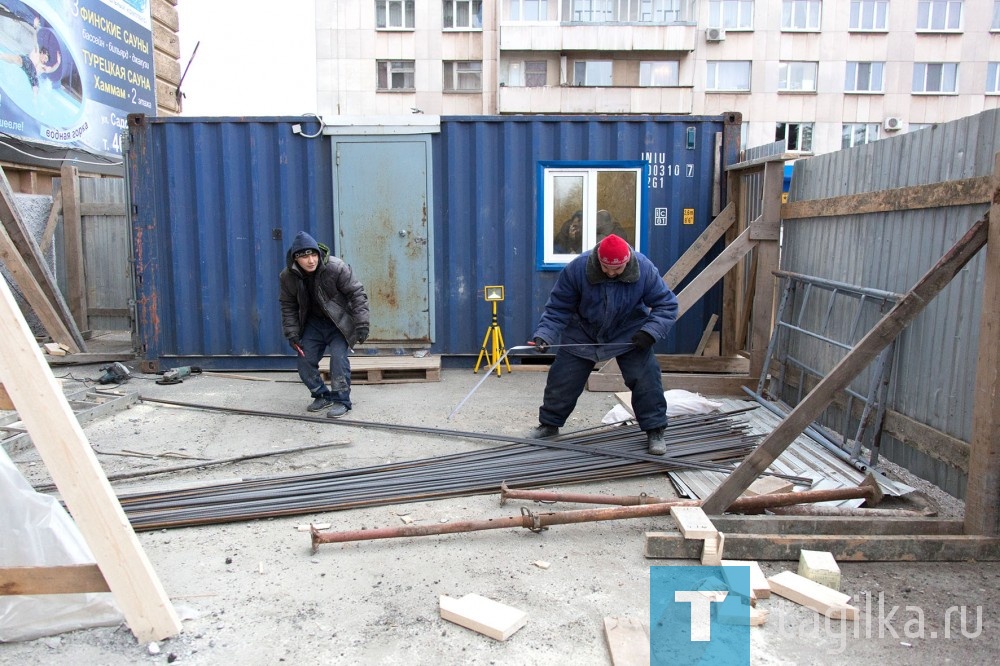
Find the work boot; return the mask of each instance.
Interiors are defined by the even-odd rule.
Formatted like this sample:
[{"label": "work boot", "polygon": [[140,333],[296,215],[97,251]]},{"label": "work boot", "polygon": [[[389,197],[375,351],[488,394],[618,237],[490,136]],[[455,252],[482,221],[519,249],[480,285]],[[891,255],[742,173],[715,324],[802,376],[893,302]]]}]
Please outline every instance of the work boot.
[{"label": "work boot", "polygon": [[664,427],[649,429],[647,433],[648,453],[652,455],[665,455],[667,448],[664,433]]},{"label": "work boot", "polygon": [[307,407],[307,411],[312,412],[318,412],[330,406],[334,401],[330,395],[324,395],[315,398],[313,402]]},{"label": "work boot", "polygon": [[351,410],[347,406],[342,403],[334,403],[331,409],[327,412],[326,416],[329,418],[338,418],[343,416]]},{"label": "work boot", "polygon": [[558,436],[559,432],[559,428],[551,425],[541,424],[529,432],[528,437],[530,439],[545,439]]}]

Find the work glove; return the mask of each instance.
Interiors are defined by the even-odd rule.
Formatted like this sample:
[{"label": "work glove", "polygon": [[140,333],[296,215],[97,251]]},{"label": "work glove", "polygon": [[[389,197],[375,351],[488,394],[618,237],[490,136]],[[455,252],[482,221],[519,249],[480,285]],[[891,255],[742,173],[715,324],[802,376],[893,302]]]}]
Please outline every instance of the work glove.
[{"label": "work glove", "polygon": [[356,327],[357,343],[360,344],[365,342],[369,335],[369,326],[365,325],[360,325]]},{"label": "work glove", "polygon": [[648,333],[640,329],[631,339],[631,343],[640,351],[645,351],[651,348],[655,342],[655,338]]},{"label": "work glove", "polygon": [[544,340],[539,337],[534,337],[532,343],[536,350],[542,353],[546,353],[549,348],[549,344]]},{"label": "work glove", "polygon": [[298,336],[294,336],[288,339],[289,344],[292,348],[292,349],[298,353],[300,350],[300,339]]}]

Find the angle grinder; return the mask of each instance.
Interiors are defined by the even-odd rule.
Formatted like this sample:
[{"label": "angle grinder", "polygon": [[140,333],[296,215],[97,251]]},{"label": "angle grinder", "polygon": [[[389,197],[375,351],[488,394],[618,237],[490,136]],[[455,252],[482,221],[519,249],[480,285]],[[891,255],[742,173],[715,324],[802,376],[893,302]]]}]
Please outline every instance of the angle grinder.
[{"label": "angle grinder", "polygon": [[164,371],[161,379],[157,380],[155,384],[166,385],[177,384],[182,383],[184,377],[188,377],[194,374],[198,374],[202,373],[202,369],[197,366],[182,366]]}]

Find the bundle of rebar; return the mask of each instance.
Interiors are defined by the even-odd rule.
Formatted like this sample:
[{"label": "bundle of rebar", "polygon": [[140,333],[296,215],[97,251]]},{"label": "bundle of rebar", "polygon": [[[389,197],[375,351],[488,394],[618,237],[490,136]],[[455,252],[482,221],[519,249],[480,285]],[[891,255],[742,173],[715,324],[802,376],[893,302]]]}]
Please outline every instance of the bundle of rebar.
[{"label": "bundle of rebar", "polygon": [[686,468],[730,470],[729,462],[742,458],[751,451],[757,439],[747,433],[745,422],[729,413],[674,418],[666,429],[668,452],[664,457],[646,455],[646,435],[634,425],[588,430],[546,441],[510,440],[516,442],[486,449],[389,464],[300,475],[268,477],[173,491],[123,495],[119,499],[134,529],[145,530],[220,523],[493,493],[505,482],[509,488],[527,488],[648,475]]}]

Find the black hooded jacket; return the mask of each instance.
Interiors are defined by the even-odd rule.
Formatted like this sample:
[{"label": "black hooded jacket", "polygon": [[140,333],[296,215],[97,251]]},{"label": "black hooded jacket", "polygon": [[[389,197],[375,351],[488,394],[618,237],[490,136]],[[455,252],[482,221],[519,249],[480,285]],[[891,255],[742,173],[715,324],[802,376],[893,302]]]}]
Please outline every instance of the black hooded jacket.
[{"label": "black hooded jacket", "polygon": [[280,292],[279,297],[282,316],[283,335],[288,339],[301,337],[303,328],[310,309],[310,296],[307,292],[307,282],[305,274],[295,262],[293,255],[302,249],[314,249],[321,259],[315,272],[315,292],[312,296],[325,314],[338,328],[352,348],[358,342],[357,327],[369,327],[369,311],[368,298],[361,283],[354,277],[350,266],[339,258],[331,255],[327,247],[319,243],[308,233],[300,230],[286,253],[286,267],[279,275]]}]

